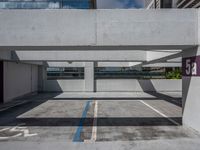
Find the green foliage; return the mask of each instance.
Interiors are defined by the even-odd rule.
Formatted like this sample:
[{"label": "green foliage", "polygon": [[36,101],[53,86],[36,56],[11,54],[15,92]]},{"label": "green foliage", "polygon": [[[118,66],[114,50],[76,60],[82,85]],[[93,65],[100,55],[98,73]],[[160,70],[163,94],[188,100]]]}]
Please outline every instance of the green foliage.
[{"label": "green foliage", "polygon": [[167,72],[166,73],[165,75],[166,79],[181,79],[182,78],[181,73],[182,75],[181,70],[182,69],[175,69],[175,70]]}]

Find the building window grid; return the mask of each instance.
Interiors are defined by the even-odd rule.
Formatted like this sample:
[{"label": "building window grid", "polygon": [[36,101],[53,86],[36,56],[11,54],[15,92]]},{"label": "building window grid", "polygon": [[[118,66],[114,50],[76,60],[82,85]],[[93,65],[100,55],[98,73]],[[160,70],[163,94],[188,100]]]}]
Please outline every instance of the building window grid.
[{"label": "building window grid", "polygon": [[96,7],[96,0],[0,0],[0,8],[3,9],[68,9],[72,8],[79,9],[95,9]]},{"label": "building window grid", "polygon": [[[186,6],[187,4],[191,2],[191,0],[179,0],[177,3],[178,8],[182,8]],[[200,6],[200,1],[198,0],[196,0],[194,1],[185,8],[199,8]],[[199,4],[199,5],[198,6],[198,4]]]}]

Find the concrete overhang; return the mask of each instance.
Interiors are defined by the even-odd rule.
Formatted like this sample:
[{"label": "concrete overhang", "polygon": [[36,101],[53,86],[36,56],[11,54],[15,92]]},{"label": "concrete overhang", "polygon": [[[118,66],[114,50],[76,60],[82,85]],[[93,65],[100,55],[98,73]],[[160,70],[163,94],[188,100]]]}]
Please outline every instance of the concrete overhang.
[{"label": "concrete overhang", "polygon": [[[19,51],[12,51],[11,56],[12,56],[12,60],[19,61],[45,61],[50,62],[50,61],[54,62],[58,61],[59,62],[67,62],[65,61],[72,62],[85,62],[90,61],[103,62],[105,63],[98,63],[107,66],[113,66],[111,65],[118,66],[116,65],[122,66],[126,65],[127,67],[129,64],[129,62],[143,62],[145,63],[153,61],[153,63],[162,62],[166,62],[167,60],[176,58],[181,56],[181,51],[164,51],[166,52],[158,51],[144,51],[140,50],[136,51],[136,50],[132,51],[128,50],[114,50],[116,51],[108,50],[97,50],[99,51],[92,50],[82,51],[78,50],[68,51],[23,51],[17,50]],[[117,62],[122,62],[120,63],[115,63]],[[109,63],[109,62],[113,62],[114,63]],[[124,62],[123,64],[121,63]]]},{"label": "concrete overhang", "polygon": [[114,62],[118,62],[122,61],[124,62],[137,61],[141,62],[146,61],[146,51],[139,51],[119,50],[112,51],[106,50],[102,50],[94,51],[96,50],[91,50],[83,51],[85,50],[80,51],[76,50],[77,51],[12,51],[12,60],[19,61],[51,61],[55,62],[56,61],[60,62],[67,61],[80,62],[95,61]]},{"label": "concrete overhang", "polygon": [[51,62],[53,61],[50,62],[46,61],[48,62],[44,62],[44,66],[49,67],[84,67],[85,65],[85,63],[83,62],[71,62],[67,61],[63,62]]},{"label": "concrete overhang", "polygon": [[193,46],[198,45],[198,9],[173,9],[151,10],[93,10],[69,10],[0,10],[0,21],[0,49],[9,50],[56,50],[54,49],[63,50],[103,50],[107,49],[114,50],[118,49],[127,50],[172,49],[185,49]]},{"label": "concrete overhang", "polygon": [[[163,52],[163,55],[162,52],[156,52],[158,53],[152,52],[147,52],[147,60],[146,62],[142,62],[138,64],[134,65],[134,67],[143,67],[147,66],[147,67],[152,65],[153,66],[159,66],[159,64],[166,64],[166,68],[168,64],[168,66],[173,66],[173,63],[174,65],[179,67],[181,63],[180,61],[180,57],[181,59],[182,57],[183,52],[181,51],[179,51],[174,53],[168,52]],[[152,58],[150,59],[149,57],[151,56]]]},{"label": "concrete overhang", "polygon": [[169,63],[157,63],[145,65],[141,66],[143,67],[182,67],[182,63],[181,62],[177,63],[171,63],[167,62]]}]

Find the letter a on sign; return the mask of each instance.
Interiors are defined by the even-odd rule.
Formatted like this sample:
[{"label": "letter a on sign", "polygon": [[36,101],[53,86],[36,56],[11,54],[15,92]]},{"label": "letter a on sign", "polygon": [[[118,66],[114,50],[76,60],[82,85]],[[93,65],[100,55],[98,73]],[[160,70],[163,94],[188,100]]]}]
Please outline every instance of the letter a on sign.
[{"label": "letter a on sign", "polygon": [[197,63],[195,62],[193,63],[192,64],[192,75],[197,75]]}]

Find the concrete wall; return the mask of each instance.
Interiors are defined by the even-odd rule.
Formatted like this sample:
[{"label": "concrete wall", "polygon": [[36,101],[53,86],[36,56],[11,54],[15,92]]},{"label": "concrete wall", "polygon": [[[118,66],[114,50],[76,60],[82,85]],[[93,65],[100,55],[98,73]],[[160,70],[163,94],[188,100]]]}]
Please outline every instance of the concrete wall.
[{"label": "concrete wall", "polygon": [[0,50],[0,59],[3,60],[11,60],[12,59],[11,56],[11,50]]},{"label": "concrete wall", "polygon": [[[200,112],[199,114],[200,106],[200,77],[198,76],[183,76],[182,81],[183,81],[182,85],[183,84],[182,88],[183,90],[183,100],[182,98],[183,104],[183,124],[192,128],[198,131],[200,131]],[[199,48],[191,50],[193,49],[186,51],[184,51],[183,57],[186,58],[184,57],[199,56],[200,54],[200,48]]]},{"label": "concrete wall", "polygon": [[199,131],[200,131],[200,114],[199,112],[200,108],[200,98],[199,92],[200,86],[200,79],[195,77],[189,78],[191,77],[183,77],[183,104],[184,102],[183,109],[183,124]]},{"label": "concrete wall", "polygon": [[28,94],[32,92],[36,92],[38,88],[38,66],[34,65],[24,64],[12,62],[4,62],[4,102],[6,102],[10,101],[15,98],[18,97]]},{"label": "concrete wall", "polygon": [[[192,31],[191,28],[196,29],[196,24],[197,20],[196,16],[197,12],[192,12],[192,10],[188,11],[170,10],[145,10],[133,11],[125,10],[127,11],[121,10],[115,11],[109,10],[107,11],[103,10],[98,12],[97,27],[98,43],[101,45],[116,45],[120,44],[125,45],[164,45],[162,44],[171,45],[182,45],[188,44],[197,40],[195,36],[195,31]],[[185,44],[181,43],[185,40]],[[182,35],[175,35],[179,33]],[[187,39],[191,37],[193,39]]]},{"label": "concrete wall", "polygon": [[44,88],[44,92],[80,92],[78,91],[83,92],[85,89],[85,84],[84,80],[80,80],[82,79],[78,80],[45,80],[44,85],[45,83]]},{"label": "concrete wall", "polygon": [[175,50],[171,51],[173,50],[163,51],[159,51],[153,50],[155,51],[147,51],[147,56],[146,54],[147,58],[147,61],[151,61],[157,59],[163,58],[171,55],[180,53],[182,51],[178,50]]},{"label": "concrete wall", "polygon": [[96,87],[97,91],[105,92],[110,91],[121,91],[125,92],[130,91],[140,91],[138,92],[147,91],[167,91],[171,92],[178,91],[182,91],[182,84],[181,80],[167,80],[163,79],[159,80],[158,79],[150,80],[145,80],[127,79],[101,79],[96,81]]},{"label": "concrete wall", "polygon": [[112,10],[55,10],[0,10],[0,20],[5,20],[0,22],[0,46],[19,46],[25,47],[25,50],[29,48],[38,47],[42,50],[45,46],[46,49],[59,47],[72,46],[135,46],[138,48],[144,46],[155,46],[163,46],[164,49],[167,46],[176,46],[182,45],[184,46],[197,44],[197,36],[196,32],[197,28],[197,16],[198,10],[192,9],[175,10],[171,9],[155,10],[128,10],[124,9]]},{"label": "concrete wall", "polygon": [[[183,124],[192,128],[200,132],[200,112],[199,114],[200,106],[200,76],[183,76],[182,80],[183,82],[183,87],[182,85],[183,93],[183,100],[182,98],[183,104]],[[198,47],[191,49],[186,50],[188,51],[183,51],[183,58],[195,56],[199,56],[200,54],[200,9],[198,9],[198,33]],[[198,68],[196,69],[199,69],[199,66],[197,66]]]},{"label": "concrete wall", "polygon": [[[171,92],[178,91],[182,91],[182,84],[181,80],[163,80],[165,79],[159,80],[145,80],[127,79],[98,79],[100,80],[96,80],[96,91],[99,92],[107,92],[111,91],[113,92],[117,91],[121,92],[125,92],[140,91],[140,92],[145,91],[167,91]],[[75,92],[79,91],[83,92],[86,91],[85,88],[85,81],[83,80],[46,80],[45,82],[45,86],[44,91],[47,92]]]},{"label": "concrete wall", "polygon": [[98,61],[103,61],[107,62],[114,61],[146,61],[146,52],[144,51],[136,51],[138,50],[133,51],[120,49],[121,50],[84,50],[70,50],[64,51],[62,50],[58,51],[53,50],[47,51],[48,50],[40,51],[27,51],[21,50],[15,51],[12,58],[13,60],[28,61],[75,61],[75,62],[78,61],[86,62],[91,61],[89,62]]}]

